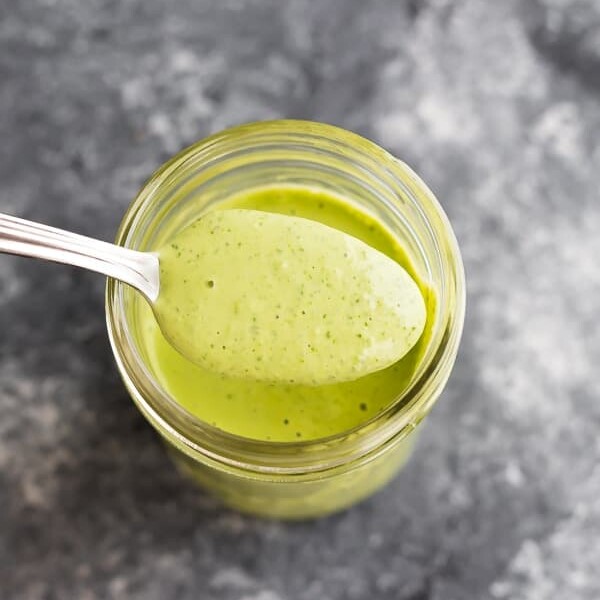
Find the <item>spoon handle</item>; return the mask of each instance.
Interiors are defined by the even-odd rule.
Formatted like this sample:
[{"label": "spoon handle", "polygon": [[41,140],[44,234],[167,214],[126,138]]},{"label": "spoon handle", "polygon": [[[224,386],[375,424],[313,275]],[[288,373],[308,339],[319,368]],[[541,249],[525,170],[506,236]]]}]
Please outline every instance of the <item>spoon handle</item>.
[{"label": "spoon handle", "polygon": [[140,252],[70,232],[0,213],[0,252],[38,258],[85,268],[117,279],[132,286],[141,292],[153,303],[158,296],[159,288],[159,261],[157,256],[148,252]]}]

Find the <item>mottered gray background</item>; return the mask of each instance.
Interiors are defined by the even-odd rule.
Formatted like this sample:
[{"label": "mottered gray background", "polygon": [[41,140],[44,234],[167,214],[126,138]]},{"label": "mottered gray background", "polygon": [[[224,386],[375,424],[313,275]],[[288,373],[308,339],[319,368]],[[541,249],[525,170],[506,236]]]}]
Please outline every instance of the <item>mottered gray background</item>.
[{"label": "mottered gray background", "polygon": [[426,424],[417,452],[407,469],[380,494],[343,514],[299,525],[266,522],[227,511],[174,472],[157,438],[127,398],[110,355],[104,326],[102,278],[66,267],[0,255],[0,599],[286,600],[390,599],[399,600],[597,600],[600,596],[600,327],[600,4],[595,0],[319,0],[173,0],[5,0],[0,3],[0,210],[111,240],[123,212],[141,184],[162,161],[192,141],[235,123],[286,116],[331,122],[369,136],[411,164],[433,188],[452,221],[464,255],[468,281],[468,313],[461,353],[448,387]]}]

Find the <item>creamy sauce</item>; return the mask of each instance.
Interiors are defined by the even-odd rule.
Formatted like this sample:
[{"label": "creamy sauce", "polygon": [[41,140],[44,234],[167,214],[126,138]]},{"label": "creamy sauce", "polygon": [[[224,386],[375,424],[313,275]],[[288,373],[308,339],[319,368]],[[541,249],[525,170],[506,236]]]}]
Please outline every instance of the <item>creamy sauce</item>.
[{"label": "creamy sauce", "polygon": [[161,289],[155,308],[164,333],[176,349],[193,362],[222,375],[267,382],[318,385],[354,380],[387,367],[399,360],[412,348],[422,334],[426,317],[425,305],[420,290],[409,274],[397,262],[356,238],[314,220],[248,209],[231,209],[211,212],[184,229],[159,251]]},{"label": "creamy sauce", "polygon": [[404,268],[419,286],[427,308],[427,319],[423,335],[405,356],[389,367],[353,381],[327,385],[314,386],[266,383],[222,375],[193,363],[176,351],[161,332],[151,308],[141,297],[135,297],[133,306],[139,347],[148,366],[162,387],[185,409],[197,418],[232,434],[258,440],[288,442],[322,438],[348,431],[373,417],[391,405],[410,385],[427,346],[436,310],[436,296],[419,277],[406,253],[397,240],[381,222],[357,208],[343,198],[306,187],[273,187],[255,189],[228,199],[218,207],[252,209],[313,219],[356,237],[386,255]]}]

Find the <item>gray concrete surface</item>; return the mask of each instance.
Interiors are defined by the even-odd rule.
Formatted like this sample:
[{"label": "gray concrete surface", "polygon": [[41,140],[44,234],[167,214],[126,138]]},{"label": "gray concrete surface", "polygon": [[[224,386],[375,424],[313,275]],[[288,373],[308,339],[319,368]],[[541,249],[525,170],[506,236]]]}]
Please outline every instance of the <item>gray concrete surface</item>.
[{"label": "gray concrete surface", "polygon": [[409,468],[383,492],[352,510],[320,521],[294,525],[264,522],[226,511],[175,473],[155,436],[128,399],[113,364],[105,334],[101,278],[69,268],[0,256],[0,599],[281,600],[393,599],[398,600],[597,600],[600,596],[600,327],[600,4],[595,0],[371,0],[221,0],[89,0],[4,0],[0,5],[0,210],[109,239],[136,190],[159,163],[189,142],[234,123],[286,116],[327,121],[364,133],[404,158],[431,184],[449,214],[463,250],[468,278],[468,317],[460,356],[448,389],[432,414]]}]

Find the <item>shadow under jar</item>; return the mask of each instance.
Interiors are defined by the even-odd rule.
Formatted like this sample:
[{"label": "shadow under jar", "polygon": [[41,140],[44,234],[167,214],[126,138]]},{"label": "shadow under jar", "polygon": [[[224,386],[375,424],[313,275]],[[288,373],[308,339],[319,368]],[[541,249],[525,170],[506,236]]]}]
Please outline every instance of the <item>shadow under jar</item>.
[{"label": "shadow under jar", "polygon": [[[106,302],[109,337],[120,373],[136,405],[164,439],[177,466],[232,508],[269,517],[295,519],[320,516],[348,507],[379,489],[406,463],[414,444],[417,427],[439,397],[454,363],[463,326],[465,304],[464,271],[457,243],[446,216],[428,188],[407,166],[371,142],[352,133],[328,125],[298,121],[273,121],[246,125],[221,132],[181,152],[154,174],[125,214],[115,242],[129,248],[145,251],[158,249],[183,228],[209,211],[229,206],[234,197],[270,186],[304,188],[334,196],[374,221],[404,250],[416,279],[421,282],[428,304],[428,323],[408,379],[398,383],[398,390],[381,400],[374,413],[365,413],[362,421],[323,437],[285,441],[235,434],[194,415],[163,382],[156,367],[156,354],[148,334],[149,311],[139,293],[114,280],[108,280]],[[198,404],[216,401],[201,384],[192,390]],[[325,403],[328,395],[321,390],[321,397]],[[252,413],[241,418],[251,420]]]}]

